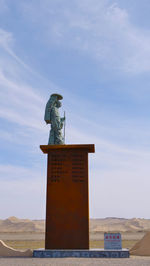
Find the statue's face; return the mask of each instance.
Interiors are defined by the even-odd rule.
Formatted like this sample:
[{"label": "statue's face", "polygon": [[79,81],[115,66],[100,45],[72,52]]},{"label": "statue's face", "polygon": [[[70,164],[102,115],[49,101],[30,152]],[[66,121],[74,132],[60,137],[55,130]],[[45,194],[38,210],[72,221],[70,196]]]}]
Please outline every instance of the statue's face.
[{"label": "statue's face", "polygon": [[56,107],[59,108],[60,108],[62,104],[61,103],[59,100],[56,102]]}]

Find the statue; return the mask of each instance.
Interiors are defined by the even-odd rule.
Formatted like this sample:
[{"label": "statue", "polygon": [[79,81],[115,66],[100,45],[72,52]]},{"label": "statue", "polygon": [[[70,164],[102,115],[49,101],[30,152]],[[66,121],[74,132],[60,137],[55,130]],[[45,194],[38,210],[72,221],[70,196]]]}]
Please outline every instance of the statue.
[{"label": "statue", "polygon": [[51,124],[51,128],[49,138],[48,145],[55,145],[64,144],[65,140],[65,127],[64,129],[64,138],[62,135],[61,131],[63,127],[64,126],[65,126],[65,114],[63,118],[61,118],[59,114],[59,110],[58,110],[61,106],[61,102],[59,101],[63,99],[63,97],[61,95],[57,94],[52,94],[46,105],[44,119],[47,124]]}]

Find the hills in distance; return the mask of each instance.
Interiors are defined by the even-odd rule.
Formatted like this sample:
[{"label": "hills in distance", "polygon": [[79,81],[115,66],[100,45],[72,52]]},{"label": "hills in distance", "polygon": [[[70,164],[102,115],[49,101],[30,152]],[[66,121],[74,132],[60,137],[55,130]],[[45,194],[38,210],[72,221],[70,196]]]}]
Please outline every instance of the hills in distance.
[{"label": "hills in distance", "polygon": [[94,233],[99,232],[143,232],[150,231],[150,219],[133,218],[131,219],[119,218],[115,218],[109,217],[111,218],[97,219],[91,219],[90,222],[90,231]]},{"label": "hills in distance", "polygon": [[44,232],[45,228],[45,221],[43,220],[38,220],[20,219],[13,216],[4,220],[0,220],[0,232]]},{"label": "hills in distance", "polygon": [[[103,232],[143,232],[150,231],[150,219],[132,218],[134,219],[114,218],[109,217],[111,218],[95,219],[90,219],[90,230],[92,233]],[[45,230],[45,221],[43,220],[38,220],[20,219],[13,216],[8,218],[4,220],[0,220],[0,232],[38,232],[44,232]]]}]

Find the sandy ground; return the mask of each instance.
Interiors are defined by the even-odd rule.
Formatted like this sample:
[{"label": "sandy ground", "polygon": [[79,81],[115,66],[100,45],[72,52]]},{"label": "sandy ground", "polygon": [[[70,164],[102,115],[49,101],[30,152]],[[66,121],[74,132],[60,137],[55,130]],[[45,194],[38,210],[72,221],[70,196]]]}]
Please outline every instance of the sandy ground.
[{"label": "sandy ground", "polygon": [[[0,232],[0,239],[4,241],[7,240],[44,240],[45,238],[45,234],[43,233],[39,233],[29,232],[31,233],[25,232],[14,232],[16,233],[10,232],[4,233]],[[121,233],[123,241],[124,240],[137,240],[142,239],[145,234],[145,232],[125,232]],[[94,233],[90,232],[90,240],[104,240],[104,233],[98,232]]]},{"label": "sandy ground", "polygon": [[51,259],[47,259],[27,258],[0,258],[0,266],[25,266],[23,265],[30,266],[48,266],[52,265],[54,266],[61,265],[65,266],[76,265],[90,265],[111,266],[137,266],[150,266],[150,257],[132,257],[128,259],[97,259],[77,258]]}]

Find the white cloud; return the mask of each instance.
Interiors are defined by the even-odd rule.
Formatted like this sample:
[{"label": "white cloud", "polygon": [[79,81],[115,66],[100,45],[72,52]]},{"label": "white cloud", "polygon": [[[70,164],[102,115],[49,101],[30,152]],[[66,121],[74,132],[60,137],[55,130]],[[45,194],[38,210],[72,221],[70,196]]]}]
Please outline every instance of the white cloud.
[{"label": "white cloud", "polygon": [[1,94],[0,101],[1,107],[0,112],[0,116],[12,122],[31,127],[41,129],[41,124],[40,126],[39,121],[42,121],[42,107],[44,107],[44,99],[43,101],[41,97],[38,97],[37,93],[32,88],[28,86],[24,86],[24,85],[20,83],[14,82],[5,77],[3,73],[1,71],[0,76],[0,83],[1,87],[0,96]]},{"label": "white cloud", "polygon": [[9,50],[9,46],[12,45],[13,41],[13,38],[12,33],[6,31],[2,29],[0,29],[0,44],[3,48],[7,50],[8,48]]},{"label": "white cloud", "polygon": [[[43,106],[44,102],[44,97],[41,97],[40,92],[29,84],[30,83],[26,84],[25,76],[24,63],[20,60],[15,61],[16,57],[11,47],[12,34],[8,33],[1,29],[0,30],[0,53],[1,57],[0,64],[0,87],[1,85],[0,94],[0,103],[1,107],[0,112],[0,116],[12,122],[17,123],[21,125],[24,125],[37,128],[41,128],[39,124],[39,117],[41,118],[42,114],[41,110]],[[27,67],[27,72],[30,68]],[[29,72],[31,76],[33,74]],[[6,53],[3,51],[6,50]]]},{"label": "white cloud", "polygon": [[148,207],[149,208],[148,203],[150,199],[149,191],[149,179],[147,175],[147,169],[139,173],[137,172],[139,171],[133,172],[127,169],[117,170],[117,166],[113,173],[112,170],[110,171],[98,169],[96,172],[90,172],[90,207],[91,213],[90,211],[90,216],[98,218],[99,217],[124,217],[128,218],[139,217],[150,218]]},{"label": "white cloud", "polygon": [[0,170],[1,180],[12,180],[12,182],[17,180],[28,179],[33,182],[32,178],[33,179],[38,180],[40,177],[41,179],[41,172],[39,172],[39,169],[34,170],[32,169],[21,166],[10,165],[6,164],[0,165]]},{"label": "white cloud", "polygon": [[[25,147],[30,147],[27,152],[31,153],[38,149],[39,143],[47,141],[46,127],[43,120],[44,115],[44,111],[46,99],[44,98],[44,94],[41,94],[39,88],[41,84],[45,85],[44,80],[33,71],[19,58],[15,54],[13,50],[13,46],[15,46],[15,42],[14,38],[12,34],[1,29],[0,30],[0,107],[1,129],[0,131],[1,147],[5,144],[6,146],[11,143],[11,145],[21,145]],[[35,80],[41,80],[37,89]],[[28,77],[33,77],[33,82],[30,82]]]},{"label": "white cloud", "polygon": [[0,165],[0,189],[1,201],[0,208],[1,218],[6,218],[9,216],[16,216],[21,218],[24,217],[29,217],[35,219],[41,218],[45,218],[45,200],[46,172],[46,168],[41,169],[37,168],[32,169],[28,169],[24,167],[11,165]]},{"label": "white cloud", "polygon": [[40,30],[44,42],[48,41],[48,45],[53,43],[53,42],[59,46],[70,47],[77,49],[93,57],[97,60],[100,61],[103,67],[134,74],[150,71],[150,31],[145,31],[132,24],[128,11],[119,7],[116,3],[110,5],[110,1],[84,0],[75,0],[70,3],[67,1],[63,1],[63,6],[59,0],[51,1],[45,1],[43,6],[43,0],[37,0],[39,1],[26,2],[22,3],[22,7],[27,19],[29,19],[29,16],[33,27],[37,27],[37,23],[39,25],[38,30]]}]

